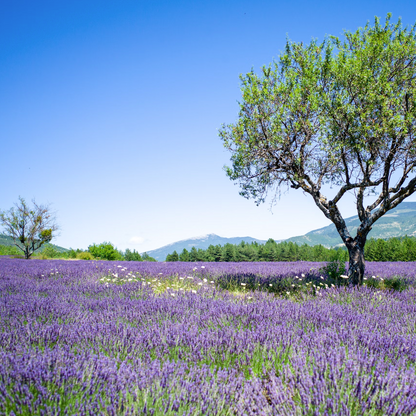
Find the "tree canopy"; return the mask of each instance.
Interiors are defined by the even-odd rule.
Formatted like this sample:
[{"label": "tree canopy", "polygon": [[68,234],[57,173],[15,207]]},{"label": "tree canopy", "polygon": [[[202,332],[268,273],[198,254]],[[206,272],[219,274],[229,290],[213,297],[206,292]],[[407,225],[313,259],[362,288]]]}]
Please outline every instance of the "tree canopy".
[{"label": "tree canopy", "polygon": [[[374,27],[368,24],[354,32],[345,31],[343,40],[330,35],[320,44],[314,39],[307,45],[287,40],[285,52],[281,54],[278,61],[263,67],[261,76],[252,72],[240,76],[242,96],[238,121],[221,127],[220,136],[226,148],[231,151],[232,166],[225,168],[228,176],[239,183],[242,196],[255,199],[257,205],[264,201],[269,191],[280,195],[283,189],[294,188],[309,194],[323,214],[334,223],[349,253],[349,279],[352,284],[361,284],[364,272],[364,247],[368,233],[375,221],[416,191],[416,178],[413,174],[416,166],[416,151],[414,129],[416,114],[416,47],[415,26],[402,29],[401,19],[395,24],[389,23],[392,15],[388,13],[384,27],[376,16]],[[355,237],[351,236],[337,204],[349,192],[354,192],[358,216],[361,222]],[[323,195],[323,187],[328,184],[337,190],[331,197]]]}]

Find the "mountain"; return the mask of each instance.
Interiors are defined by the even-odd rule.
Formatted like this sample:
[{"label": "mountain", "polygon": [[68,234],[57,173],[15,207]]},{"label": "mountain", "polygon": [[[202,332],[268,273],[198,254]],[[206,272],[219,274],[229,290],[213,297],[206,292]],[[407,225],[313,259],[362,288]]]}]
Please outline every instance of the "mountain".
[{"label": "mountain", "polygon": [[239,237],[229,238],[221,237],[215,234],[210,234],[198,237],[194,237],[189,239],[179,241],[162,247],[158,249],[152,250],[147,252],[147,254],[159,261],[165,261],[167,255],[172,254],[175,250],[179,255],[185,247],[189,251],[194,247],[197,249],[207,249],[211,245],[220,245],[222,246],[228,243],[234,244],[238,244],[242,241],[245,241],[246,243],[250,243],[255,241],[261,244],[265,244],[266,240],[261,240],[250,237]]},{"label": "mountain", "polygon": [[[2,234],[0,234],[0,245],[9,246],[15,245],[14,244],[14,242],[12,238],[6,235]],[[63,252],[68,251],[68,249],[58,246],[51,244],[49,245],[59,252]],[[38,251],[42,251],[43,246],[42,248]]]},{"label": "mountain", "polygon": [[[416,202],[403,202],[397,207],[388,212],[375,223],[369,234],[369,238],[381,238],[385,239],[394,237],[409,236],[416,236]],[[201,237],[196,237],[176,242],[165,246],[158,249],[146,252],[152,257],[159,261],[164,261],[167,255],[172,254],[175,250],[179,255],[185,247],[189,252],[193,246],[199,249],[207,249],[209,245],[219,245],[223,246],[228,243],[234,244],[238,244],[242,241],[249,243],[255,241],[263,245],[267,240],[260,240],[250,237],[244,237],[226,238],[213,234],[209,234]],[[342,241],[334,225],[331,225],[311,231],[304,235],[290,238],[283,241],[293,241],[300,245],[305,243],[311,246],[321,244],[326,247],[333,247],[343,245]],[[360,223],[357,215],[344,220],[352,236],[356,236],[356,231]],[[278,242],[283,240],[274,240]]]},{"label": "mountain", "polygon": [[[409,236],[416,236],[416,202],[403,202],[397,207],[391,210],[377,221],[373,226],[367,238],[381,238],[385,239],[394,237]],[[339,245],[343,245],[342,241],[334,225],[331,225],[312,231],[302,236],[298,236],[290,238],[284,241],[291,241],[300,245],[305,243],[309,245],[316,245],[321,244],[326,247],[333,247]],[[345,219],[346,224],[352,237],[356,236],[356,231],[360,223],[357,216],[353,216]]]}]

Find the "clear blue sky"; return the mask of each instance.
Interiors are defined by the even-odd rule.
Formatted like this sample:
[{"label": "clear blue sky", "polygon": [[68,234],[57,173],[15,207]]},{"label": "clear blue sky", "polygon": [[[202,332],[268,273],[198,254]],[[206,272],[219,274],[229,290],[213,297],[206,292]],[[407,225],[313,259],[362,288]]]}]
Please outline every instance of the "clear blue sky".
[{"label": "clear blue sky", "polygon": [[[383,22],[388,12],[393,12],[392,22],[401,17],[405,27],[416,22],[416,2],[407,0],[373,1],[217,1],[99,0],[43,1],[2,0],[0,8],[0,170],[1,180],[0,209],[9,209],[20,195],[29,200],[35,198],[38,203],[52,203],[62,231],[53,242],[64,247],[87,248],[89,244],[110,241],[120,249],[129,248],[144,252],[181,239],[211,233],[227,237],[244,236],[280,239],[302,234],[330,223],[310,199],[298,191],[291,191],[280,199],[271,211],[268,203],[259,207],[238,195],[239,189],[226,176],[222,168],[230,159],[216,131],[225,123],[232,123],[237,119],[240,90],[239,74],[259,69],[277,58],[284,48],[287,34],[292,41],[309,43],[312,37],[322,41],[326,34],[342,35],[343,29],[354,30],[379,16]],[[354,206],[348,201],[340,207],[345,216],[355,215]]]}]

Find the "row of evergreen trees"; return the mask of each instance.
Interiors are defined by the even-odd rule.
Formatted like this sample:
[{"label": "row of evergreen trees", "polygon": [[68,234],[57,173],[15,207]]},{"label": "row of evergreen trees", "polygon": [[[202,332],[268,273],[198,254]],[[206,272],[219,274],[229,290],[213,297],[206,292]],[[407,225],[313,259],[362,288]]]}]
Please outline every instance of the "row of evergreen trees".
[{"label": "row of evergreen trees", "polygon": [[[206,250],[193,248],[189,251],[185,249],[179,254],[175,251],[166,257],[166,261],[176,261],[193,262],[197,261],[216,262],[236,262],[269,261],[330,261],[335,260],[348,261],[348,253],[345,247],[327,248],[321,245],[309,246],[307,244],[299,245],[290,241],[285,241],[277,244],[273,239],[269,239],[265,244],[260,244],[256,242],[248,243],[243,241],[239,244],[235,245],[228,243],[223,246],[219,245],[210,245]],[[400,238],[392,238],[387,240],[381,239],[371,239],[367,241],[365,248],[365,257],[367,261],[416,261],[416,237],[406,237]]]}]

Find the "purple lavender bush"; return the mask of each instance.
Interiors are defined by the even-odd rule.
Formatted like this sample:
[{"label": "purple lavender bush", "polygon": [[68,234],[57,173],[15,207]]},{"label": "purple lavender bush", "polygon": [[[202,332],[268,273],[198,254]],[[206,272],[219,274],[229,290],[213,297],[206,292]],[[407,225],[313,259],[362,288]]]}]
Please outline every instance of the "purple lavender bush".
[{"label": "purple lavender bush", "polygon": [[[321,279],[317,271],[321,265],[314,263],[288,263],[226,264],[82,262],[0,259],[0,415],[245,415],[407,415],[416,414],[416,290],[411,286],[403,292],[374,290],[367,287],[354,288],[323,286],[303,298],[277,297],[265,292],[245,290],[244,277],[254,276],[272,284],[280,279]],[[396,271],[386,266],[379,269],[369,263],[369,277],[387,278],[403,272],[410,280],[415,278],[415,268],[398,265]],[[238,294],[219,290],[215,282],[225,276],[239,276],[242,289]]]}]

